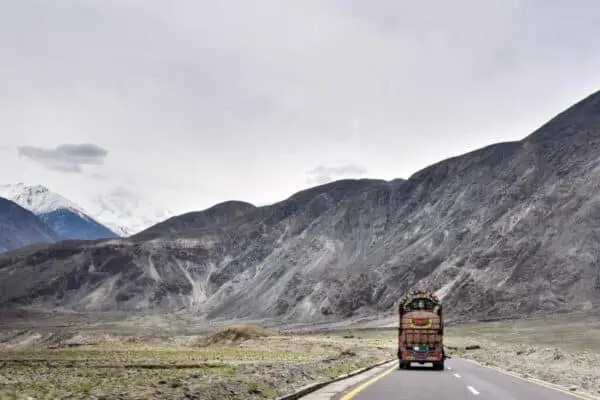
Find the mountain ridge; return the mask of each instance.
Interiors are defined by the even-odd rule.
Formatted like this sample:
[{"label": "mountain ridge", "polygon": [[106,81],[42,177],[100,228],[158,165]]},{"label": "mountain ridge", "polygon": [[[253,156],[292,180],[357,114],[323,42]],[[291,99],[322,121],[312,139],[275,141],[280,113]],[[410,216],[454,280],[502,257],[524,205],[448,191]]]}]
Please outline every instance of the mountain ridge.
[{"label": "mountain ridge", "polygon": [[[27,305],[33,302],[48,307],[58,306],[82,310],[183,310],[212,318],[275,318],[285,321],[313,321],[369,315],[392,310],[397,299],[409,288],[422,284],[438,292],[447,305],[449,317],[470,319],[497,318],[590,309],[600,304],[600,266],[597,249],[600,235],[600,91],[567,109],[520,141],[494,144],[422,168],[406,180],[344,180],[304,190],[272,205],[246,209],[234,218],[222,218],[206,225],[209,215],[201,214],[201,227],[182,221],[181,230],[168,231],[177,217],[155,229],[156,235],[85,243],[70,243],[11,253],[0,260],[0,305]],[[60,263],[54,259],[60,253]]]},{"label": "mountain ridge", "polygon": [[0,195],[13,201],[37,215],[50,227],[64,239],[85,239],[90,240],[102,238],[111,238],[118,237],[117,234],[91,217],[83,208],[66,198],[42,185],[28,185],[20,183],[0,185]]}]

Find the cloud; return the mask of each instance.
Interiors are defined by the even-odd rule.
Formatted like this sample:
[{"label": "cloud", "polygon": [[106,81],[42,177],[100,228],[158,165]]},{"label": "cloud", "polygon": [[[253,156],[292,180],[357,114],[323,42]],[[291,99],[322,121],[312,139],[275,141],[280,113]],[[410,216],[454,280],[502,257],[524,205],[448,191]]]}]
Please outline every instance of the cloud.
[{"label": "cloud", "polygon": [[102,181],[110,181],[111,178],[108,175],[99,173],[93,173],[89,175],[89,177],[95,180]]},{"label": "cloud", "polygon": [[320,165],[308,173],[311,175],[307,181],[310,184],[324,184],[335,180],[347,178],[353,178],[366,175],[368,171],[365,167],[352,164],[344,164],[336,166],[326,166]]},{"label": "cloud", "polygon": [[46,168],[62,172],[75,173],[82,173],[82,165],[102,165],[108,153],[107,150],[94,144],[64,144],[51,149],[32,146],[17,146],[19,156],[29,158],[45,166]]}]

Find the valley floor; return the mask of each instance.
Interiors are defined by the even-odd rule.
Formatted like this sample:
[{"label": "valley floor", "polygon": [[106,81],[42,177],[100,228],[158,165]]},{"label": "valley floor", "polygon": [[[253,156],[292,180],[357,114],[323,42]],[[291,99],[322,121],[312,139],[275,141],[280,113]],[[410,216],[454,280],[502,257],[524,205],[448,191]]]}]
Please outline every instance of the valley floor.
[{"label": "valley floor", "polygon": [[[34,320],[30,318],[4,319],[0,329],[0,398],[15,399],[30,397],[38,399],[267,399],[291,392],[303,386],[354,370],[396,356],[396,332],[394,328],[352,329],[306,334],[293,333],[245,325],[230,328],[208,329],[195,321],[174,317],[113,318],[98,322],[88,316],[55,315],[51,318]],[[598,395],[600,386],[600,320],[589,316],[563,317],[552,320],[482,323],[451,327],[446,331],[450,355],[468,358],[526,375]],[[477,344],[479,349],[466,350]]]}]

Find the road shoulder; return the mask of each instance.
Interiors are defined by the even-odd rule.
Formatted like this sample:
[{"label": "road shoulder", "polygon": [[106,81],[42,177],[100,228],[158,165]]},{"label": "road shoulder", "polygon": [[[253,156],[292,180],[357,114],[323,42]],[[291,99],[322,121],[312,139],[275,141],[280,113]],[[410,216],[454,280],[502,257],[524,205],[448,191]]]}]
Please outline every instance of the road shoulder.
[{"label": "road shoulder", "polygon": [[398,364],[397,360],[394,360],[369,370],[361,374],[340,381],[334,382],[316,391],[301,398],[303,400],[320,400],[341,399],[344,395],[368,381],[384,374],[390,370],[396,369]]}]

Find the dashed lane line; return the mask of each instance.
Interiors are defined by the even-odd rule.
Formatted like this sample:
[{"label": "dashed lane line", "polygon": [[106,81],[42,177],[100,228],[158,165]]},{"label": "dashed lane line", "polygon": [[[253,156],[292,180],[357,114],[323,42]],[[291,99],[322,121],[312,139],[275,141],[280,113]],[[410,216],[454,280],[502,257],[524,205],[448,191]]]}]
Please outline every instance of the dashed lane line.
[{"label": "dashed lane line", "polygon": [[467,389],[474,395],[478,395],[480,394],[475,388],[471,386],[467,386]]},{"label": "dashed lane line", "polygon": [[573,393],[544,381],[532,378],[526,378],[519,375],[515,373],[508,371],[502,369],[494,366],[488,365],[484,365],[481,363],[474,360],[468,359],[461,359],[464,361],[477,365],[481,367],[490,369],[513,377],[521,380],[527,382],[553,390],[557,391],[570,396],[583,400],[595,400],[600,398],[585,394],[579,394]]}]

